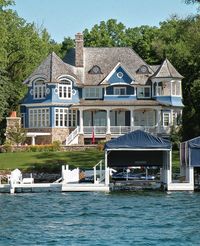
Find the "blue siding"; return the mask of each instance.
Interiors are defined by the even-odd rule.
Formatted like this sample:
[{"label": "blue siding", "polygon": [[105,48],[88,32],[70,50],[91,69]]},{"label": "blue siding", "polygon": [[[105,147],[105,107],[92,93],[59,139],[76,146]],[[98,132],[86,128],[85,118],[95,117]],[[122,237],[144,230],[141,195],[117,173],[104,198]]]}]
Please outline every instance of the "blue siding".
[{"label": "blue siding", "polygon": [[119,101],[132,100],[136,100],[136,96],[132,95],[125,96],[117,95],[111,96],[113,95],[106,95],[105,97],[104,95],[104,100],[113,101]]},{"label": "blue siding", "polygon": [[30,92],[33,88],[34,87],[29,87],[26,95],[22,101],[20,102],[23,104],[41,103],[55,103],[59,102],[63,103],[67,103],[72,104],[70,103],[75,103],[79,102],[79,91],[77,87],[73,85],[72,88],[73,92],[72,99],[68,100],[69,99],[60,99],[58,93],[55,92],[56,86],[55,84],[48,84],[47,87],[50,91],[49,94],[46,95],[46,98],[42,99],[34,99]]},{"label": "blue siding", "polygon": [[124,85],[122,86],[118,85],[120,86],[114,85],[116,86],[112,85],[114,86],[110,86],[106,88],[106,94],[109,95],[114,95],[114,87],[126,87],[126,92],[127,94],[125,95],[134,95],[134,88],[130,86],[126,86]]},{"label": "blue siding", "polygon": [[173,96],[159,96],[155,97],[156,100],[160,102],[168,104],[172,106],[182,107],[184,106],[182,102],[182,98],[181,97]]},{"label": "blue siding", "polygon": [[[112,84],[115,83],[125,83],[129,84],[131,83],[133,79],[131,78],[130,77],[125,71],[122,67],[118,67],[117,69],[111,77],[109,78],[108,83]],[[123,73],[123,77],[121,78],[118,77],[117,74],[118,73],[121,72]]]},{"label": "blue siding", "polygon": [[134,88],[128,85],[126,86],[122,85],[124,86],[118,86],[121,87],[126,87],[126,93],[128,94],[124,95],[114,95],[114,87],[117,87],[117,84],[116,86],[112,85],[114,86],[110,86],[106,88],[106,95],[104,96],[104,100],[115,100],[120,101],[125,100],[136,99],[136,95],[134,95]]}]

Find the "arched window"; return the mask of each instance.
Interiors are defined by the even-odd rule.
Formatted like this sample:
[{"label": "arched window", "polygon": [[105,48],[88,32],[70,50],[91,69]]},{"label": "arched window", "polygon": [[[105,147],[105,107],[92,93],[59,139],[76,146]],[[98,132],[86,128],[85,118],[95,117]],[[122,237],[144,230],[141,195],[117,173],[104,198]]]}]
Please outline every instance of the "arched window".
[{"label": "arched window", "polygon": [[46,97],[46,85],[44,81],[45,80],[38,80],[34,82],[33,95],[35,100],[36,99],[42,99]]},{"label": "arched window", "polygon": [[59,98],[64,99],[71,99],[72,97],[72,82],[66,79],[63,79],[59,84],[58,88]]}]

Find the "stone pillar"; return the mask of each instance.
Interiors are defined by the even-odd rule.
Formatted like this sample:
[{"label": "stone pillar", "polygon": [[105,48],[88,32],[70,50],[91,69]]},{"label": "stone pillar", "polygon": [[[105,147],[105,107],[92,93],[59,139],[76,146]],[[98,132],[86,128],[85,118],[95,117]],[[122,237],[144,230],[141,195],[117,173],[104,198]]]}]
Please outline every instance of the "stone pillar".
[{"label": "stone pillar", "polygon": [[8,128],[17,127],[21,127],[21,117],[8,117],[6,118],[7,124],[7,130]]},{"label": "stone pillar", "polygon": [[83,55],[84,57],[83,48],[84,47],[83,40],[83,34],[81,33],[77,33],[75,36],[75,66],[78,67],[83,67],[84,63],[84,59]]},{"label": "stone pillar", "polygon": [[111,140],[111,134],[106,134],[106,141],[107,141]]},{"label": "stone pillar", "polygon": [[107,130],[106,134],[111,134],[110,127],[110,111],[108,108],[107,113]]},{"label": "stone pillar", "polygon": [[84,134],[79,134],[78,140],[78,144],[83,145],[84,145]]}]

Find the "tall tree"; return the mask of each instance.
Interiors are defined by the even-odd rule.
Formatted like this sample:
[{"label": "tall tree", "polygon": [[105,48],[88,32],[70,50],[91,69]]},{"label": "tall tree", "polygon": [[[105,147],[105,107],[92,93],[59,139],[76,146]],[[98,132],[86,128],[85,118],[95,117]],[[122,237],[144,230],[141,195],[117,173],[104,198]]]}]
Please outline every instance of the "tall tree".
[{"label": "tall tree", "polygon": [[13,1],[9,0],[0,0],[0,68],[0,132],[2,132],[5,123],[1,121],[2,118],[5,118],[10,110],[17,109],[19,104],[19,100],[25,95],[26,88],[22,83],[25,79],[41,62],[52,50],[60,51],[60,45],[56,44],[50,37],[46,29],[42,28],[38,28],[32,23],[27,23],[24,19],[19,17],[16,12],[9,9],[9,4],[14,3]]},{"label": "tall tree", "polygon": [[101,21],[99,25],[96,24],[91,30],[85,29],[83,32],[84,36],[84,40],[85,46],[100,47],[105,47],[126,46],[126,42],[125,25],[121,23],[117,23],[117,20],[111,19],[110,18],[107,22],[103,21]]}]

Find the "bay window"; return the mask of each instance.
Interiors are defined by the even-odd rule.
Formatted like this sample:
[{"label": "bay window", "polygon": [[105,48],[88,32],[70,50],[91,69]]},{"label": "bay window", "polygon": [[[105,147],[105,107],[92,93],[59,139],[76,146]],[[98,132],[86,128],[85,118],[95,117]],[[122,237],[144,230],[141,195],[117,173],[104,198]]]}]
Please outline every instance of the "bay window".
[{"label": "bay window", "polygon": [[48,127],[50,126],[50,122],[49,109],[47,108],[42,108],[38,109],[29,109],[29,127],[35,128],[39,128]]},{"label": "bay window", "polygon": [[77,112],[76,110],[72,110],[67,108],[56,108],[55,111],[55,126],[58,127],[76,127],[77,123]]}]

